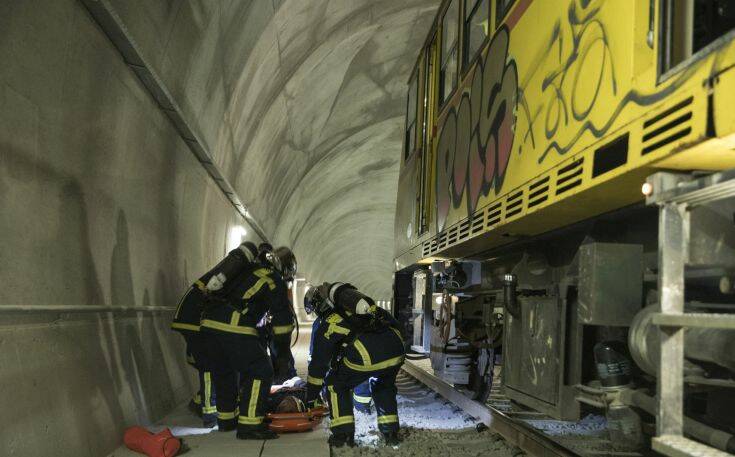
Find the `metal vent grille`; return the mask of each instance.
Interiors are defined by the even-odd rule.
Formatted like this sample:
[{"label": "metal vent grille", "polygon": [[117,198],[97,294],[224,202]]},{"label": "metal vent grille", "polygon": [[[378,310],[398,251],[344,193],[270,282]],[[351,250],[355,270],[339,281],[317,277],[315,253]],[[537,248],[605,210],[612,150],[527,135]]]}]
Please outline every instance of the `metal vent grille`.
[{"label": "metal vent grille", "polygon": [[520,213],[523,209],[523,189],[507,197],[505,208],[506,220]]},{"label": "metal vent grille", "polygon": [[490,228],[496,225],[501,222],[502,218],[502,202],[498,202],[488,207],[487,214],[487,223],[486,227]]},{"label": "metal vent grille", "polygon": [[472,225],[471,230],[473,235],[482,231],[484,227],[485,215],[485,211],[483,210],[474,215],[472,221]]},{"label": "metal vent grille", "polygon": [[653,152],[688,135],[692,132],[691,120],[693,115],[691,107],[693,101],[693,97],[689,97],[676,105],[662,112],[645,122],[643,127],[642,150],[643,155]]},{"label": "metal vent grille", "polygon": [[437,239],[437,249],[444,249],[447,245],[448,236],[448,232],[444,232],[440,233]]},{"label": "metal vent grille", "polygon": [[457,241],[462,241],[470,236],[470,222],[469,218],[464,220],[459,224],[457,237]]},{"label": "metal vent grille", "polygon": [[431,241],[424,241],[422,245],[422,256],[425,257],[429,256],[431,253]]},{"label": "metal vent grille", "polygon": [[561,168],[557,171],[556,186],[556,195],[560,195],[576,187],[582,183],[582,177],[584,161],[584,158],[580,158]]},{"label": "metal vent grille", "polygon": [[548,199],[549,186],[549,182],[550,178],[547,176],[542,179],[534,183],[529,186],[528,203],[528,208],[532,208],[544,202]]}]

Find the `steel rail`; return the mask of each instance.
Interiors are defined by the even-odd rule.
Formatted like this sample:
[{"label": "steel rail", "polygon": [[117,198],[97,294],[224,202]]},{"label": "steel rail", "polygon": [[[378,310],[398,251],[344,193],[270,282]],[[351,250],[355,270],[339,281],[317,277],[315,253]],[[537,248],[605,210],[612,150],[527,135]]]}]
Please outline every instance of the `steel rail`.
[{"label": "steel rail", "polygon": [[463,410],[471,416],[477,419],[502,436],[510,443],[518,447],[531,456],[545,457],[558,456],[570,457],[578,455],[550,439],[531,427],[512,418],[497,410],[469,398],[438,377],[422,369],[410,361],[406,361],[402,367],[403,371]]}]

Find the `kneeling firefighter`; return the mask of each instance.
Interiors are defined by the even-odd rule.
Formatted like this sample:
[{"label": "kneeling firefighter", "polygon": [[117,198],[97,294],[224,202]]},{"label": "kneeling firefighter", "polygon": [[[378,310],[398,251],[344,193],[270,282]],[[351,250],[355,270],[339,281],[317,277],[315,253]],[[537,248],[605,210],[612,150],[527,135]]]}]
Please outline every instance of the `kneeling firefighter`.
[{"label": "kneeling firefighter", "polygon": [[202,308],[208,294],[219,292],[227,281],[235,276],[244,268],[254,261],[258,252],[254,244],[250,242],[246,242],[230,252],[223,260],[201,277],[189,288],[178,304],[171,326],[172,330],[179,332],[184,338],[186,345],[187,362],[198,371],[199,385],[199,390],[190,404],[197,414],[202,416],[205,427],[213,427],[217,422],[216,395],[212,380],[212,366],[206,351],[205,339],[206,335],[200,332]]},{"label": "kneeling firefighter", "polygon": [[376,408],[378,427],[388,445],[398,444],[398,425],[396,377],[405,358],[402,326],[386,311],[376,306],[373,299],[363,294],[350,284],[338,283],[326,284],[308,290],[304,300],[306,310],[317,314],[321,321],[313,338],[313,347],[308,369],[307,402],[310,408],[318,407],[320,391],[326,385],[331,419],[329,444],[335,446],[354,445],[353,389],[369,380],[370,392]]},{"label": "kneeling firefighter", "polygon": [[220,432],[237,429],[237,439],[270,439],[278,437],[264,425],[267,398],[274,376],[274,369],[256,327],[266,313],[270,312],[273,328],[273,343],[278,349],[278,358],[275,365],[276,376],[287,369],[291,353],[290,348],[291,334],[294,328],[294,320],[287,296],[287,287],[283,278],[294,276],[296,269],[296,260],[289,248],[281,247],[266,256],[267,262],[256,262],[224,287],[223,299],[208,299],[205,303],[200,329],[212,336],[206,340],[208,354],[212,361],[214,382],[217,393],[218,424]]}]

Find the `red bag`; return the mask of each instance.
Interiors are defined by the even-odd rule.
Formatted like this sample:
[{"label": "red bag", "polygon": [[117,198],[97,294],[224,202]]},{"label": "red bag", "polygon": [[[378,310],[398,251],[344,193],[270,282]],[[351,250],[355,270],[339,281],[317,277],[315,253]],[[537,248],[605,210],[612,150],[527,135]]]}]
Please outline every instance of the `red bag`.
[{"label": "red bag", "polygon": [[132,450],[146,455],[149,457],[173,457],[177,455],[181,448],[181,440],[173,436],[169,428],[167,428],[157,434],[153,434],[143,427],[137,426],[126,429],[124,436],[124,442],[127,447]]}]

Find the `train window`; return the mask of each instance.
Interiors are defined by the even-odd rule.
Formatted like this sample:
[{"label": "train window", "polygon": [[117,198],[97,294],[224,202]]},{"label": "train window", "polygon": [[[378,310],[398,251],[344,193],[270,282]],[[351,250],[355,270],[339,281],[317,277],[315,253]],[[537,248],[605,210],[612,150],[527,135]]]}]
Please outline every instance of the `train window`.
[{"label": "train window", "polygon": [[428,144],[428,139],[429,107],[429,101],[432,90],[432,78],[434,67],[432,56],[435,48],[434,39],[432,39],[432,44],[424,50],[424,58],[423,62],[424,68],[424,78],[423,99],[418,101],[421,103],[421,114],[422,112],[421,126],[422,146]]},{"label": "train window", "polygon": [[452,0],[445,12],[442,22],[442,37],[439,94],[440,105],[443,105],[452,93],[456,86],[457,82],[457,65],[458,61],[457,56],[458,51],[457,47],[459,27],[459,4],[457,0]]},{"label": "train window", "polygon": [[468,66],[482,47],[489,34],[490,0],[465,0],[465,28],[463,60],[463,69]]},{"label": "train window", "polygon": [[735,28],[735,1],[729,0],[661,0],[661,36],[660,57],[660,73],[665,73],[683,63],[727,33]]},{"label": "train window", "polygon": [[417,70],[411,80],[407,100],[407,106],[406,127],[404,145],[404,159],[409,157],[411,153],[416,147],[417,114],[418,90],[418,82],[419,72]]},{"label": "train window", "polygon": [[505,18],[505,17],[510,10],[515,0],[496,0],[496,27],[500,25]]}]

